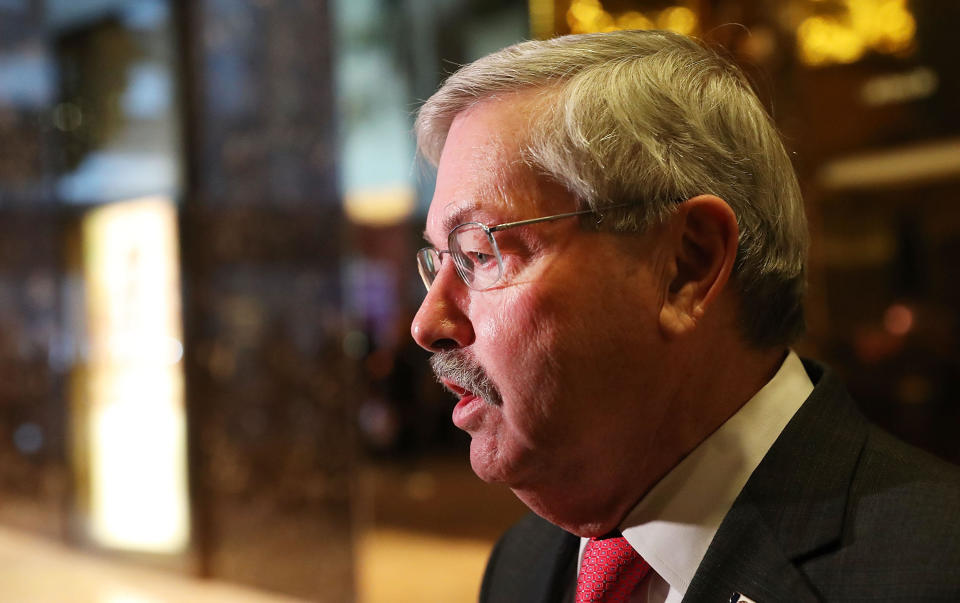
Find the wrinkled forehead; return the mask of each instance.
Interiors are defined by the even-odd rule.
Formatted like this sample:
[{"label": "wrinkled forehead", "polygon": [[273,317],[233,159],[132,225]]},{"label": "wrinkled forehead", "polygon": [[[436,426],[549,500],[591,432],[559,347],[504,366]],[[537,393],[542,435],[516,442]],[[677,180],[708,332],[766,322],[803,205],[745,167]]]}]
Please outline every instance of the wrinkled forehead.
[{"label": "wrinkled forehead", "polygon": [[567,199],[558,199],[555,188],[525,160],[524,150],[533,107],[521,97],[511,96],[486,100],[459,114],[454,120],[448,134],[438,166],[436,190],[428,213],[426,233],[428,239],[435,243],[442,240],[452,227],[466,221],[479,221],[487,224],[536,216]]}]

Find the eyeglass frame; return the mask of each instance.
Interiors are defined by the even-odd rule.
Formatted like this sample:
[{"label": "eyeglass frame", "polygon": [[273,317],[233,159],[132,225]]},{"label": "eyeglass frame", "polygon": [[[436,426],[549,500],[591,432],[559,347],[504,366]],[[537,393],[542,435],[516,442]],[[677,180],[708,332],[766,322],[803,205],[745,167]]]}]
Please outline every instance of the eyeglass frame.
[{"label": "eyeglass frame", "polygon": [[[596,224],[600,224],[603,220],[605,211],[638,205],[636,202],[629,202],[598,209],[590,209],[510,222],[489,226],[480,222],[464,222],[456,225],[448,233],[448,249],[439,249],[434,246],[426,246],[418,250],[416,254],[419,273],[428,293],[439,272],[439,267],[442,263],[443,254],[449,255],[453,258],[456,271],[461,280],[471,289],[478,291],[484,291],[490,289],[500,281],[503,276],[503,263],[500,250],[493,233],[517,227],[591,214],[599,215]],[[450,250],[453,245],[451,241],[456,231],[466,225],[475,225],[481,228],[489,241],[498,267],[497,276],[491,283],[483,287],[475,287],[464,274],[464,269]],[[430,271],[426,269],[423,258],[425,253],[435,252],[438,260],[438,267],[428,282],[428,275]],[[460,253],[465,258],[466,254]]]}]

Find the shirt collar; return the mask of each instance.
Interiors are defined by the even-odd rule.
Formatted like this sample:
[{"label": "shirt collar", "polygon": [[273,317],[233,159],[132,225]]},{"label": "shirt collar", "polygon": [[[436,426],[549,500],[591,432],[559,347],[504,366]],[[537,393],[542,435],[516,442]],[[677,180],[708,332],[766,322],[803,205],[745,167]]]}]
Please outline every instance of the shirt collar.
[{"label": "shirt collar", "polygon": [[625,539],[676,592],[685,593],[721,522],[751,474],[788,422],[814,389],[798,356],[791,350],[777,373],[764,387],[655,485],[630,513],[620,527]]}]

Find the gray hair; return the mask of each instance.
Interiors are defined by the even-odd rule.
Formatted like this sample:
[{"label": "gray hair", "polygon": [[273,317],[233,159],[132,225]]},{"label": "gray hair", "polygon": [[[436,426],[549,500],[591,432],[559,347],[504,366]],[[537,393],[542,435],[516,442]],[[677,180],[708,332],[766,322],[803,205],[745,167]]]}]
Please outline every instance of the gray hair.
[{"label": "gray hair", "polygon": [[416,122],[418,149],[435,166],[455,116],[483,100],[515,92],[531,91],[542,96],[525,135],[525,162],[565,186],[585,204],[597,210],[615,204],[644,201],[632,209],[604,219],[604,225],[619,231],[641,231],[670,215],[677,203],[706,192],[726,200],[737,216],[740,235],[733,280],[740,297],[740,326],[746,340],[759,348],[788,344],[804,332],[803,302],[808,234],[802,199],[793,166],[775,127],[743,73],[736,66],[691,38],[665,31],[622,31],[568,36],[516,44],[458,69],[420,109]]}]

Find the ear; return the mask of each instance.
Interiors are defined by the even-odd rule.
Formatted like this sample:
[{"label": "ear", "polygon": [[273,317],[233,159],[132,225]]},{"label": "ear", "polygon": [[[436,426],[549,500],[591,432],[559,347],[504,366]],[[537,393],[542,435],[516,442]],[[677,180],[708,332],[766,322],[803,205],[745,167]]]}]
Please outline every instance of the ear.
[{"label": "ear", "polygon": [[692,331],[714,301],[718,298],[728,282],[737,254],[739,231],[735,214],[726,202],[714,195],[701,195],[681,203],[669,222],[668,262],[670,267],[668,275],[669,283],[660,313],[660,326],[667,337],[679,337]]}]

